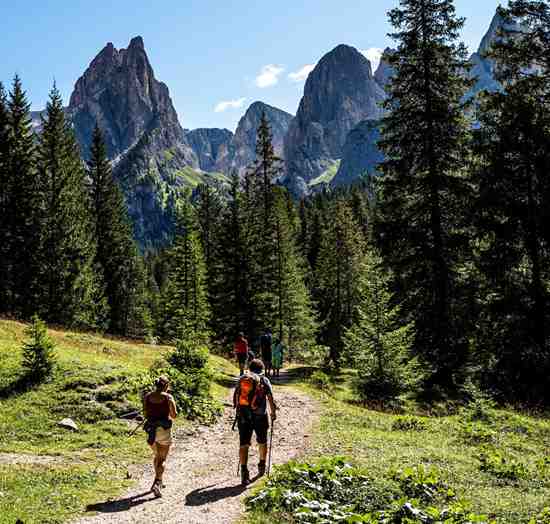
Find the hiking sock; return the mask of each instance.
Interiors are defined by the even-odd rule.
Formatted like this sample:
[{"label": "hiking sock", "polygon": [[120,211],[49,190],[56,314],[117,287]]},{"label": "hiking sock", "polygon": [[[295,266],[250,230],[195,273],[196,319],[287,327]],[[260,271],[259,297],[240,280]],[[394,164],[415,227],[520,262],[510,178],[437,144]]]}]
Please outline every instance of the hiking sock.
[{"label": "hiking sock", "polygon": [[241,465],[241,484],[244,486],[249,484],[250,482],[250,476],[249,471],[247,465]]}]

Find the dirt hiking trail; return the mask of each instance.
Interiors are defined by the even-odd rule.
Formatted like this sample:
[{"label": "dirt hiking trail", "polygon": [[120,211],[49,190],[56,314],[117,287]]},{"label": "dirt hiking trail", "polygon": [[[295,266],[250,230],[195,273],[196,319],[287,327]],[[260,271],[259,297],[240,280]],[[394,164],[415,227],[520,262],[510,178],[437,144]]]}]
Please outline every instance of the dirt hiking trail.
[{"label": "dirt hiking trail", "polygon": [[[238,465],[238,431],[232,432],[234,410],[227,405],[223,415],[215,426],[201,427],[192,435],[175,435],[175,441],[166,465],[164,480],[166,485],[162,498],[157,499],[149,492],[153,477],[152,466],[143,467],[138,474],[139,480],[134,488],[122,498],[99,503],[87,508],[98,514],[78,520],[75,524],[132,523],[163,524],[233,524],[242,514],[244,497],[251,486],[243,488],[237,475]],[[273,380],[275,398],[279,408],[274,428],[272,463],[277,466],[303,454],[308,447],[311,429],[318,416],[318,404],[306,395],[293,389],[288,384],[288,376],[281,371],[281,378]],[[254,440],[250,450],[249,467],[253,481],[256,474],[258,461],[257,448]],[[149,452],[144,442],[144,454]]]}]

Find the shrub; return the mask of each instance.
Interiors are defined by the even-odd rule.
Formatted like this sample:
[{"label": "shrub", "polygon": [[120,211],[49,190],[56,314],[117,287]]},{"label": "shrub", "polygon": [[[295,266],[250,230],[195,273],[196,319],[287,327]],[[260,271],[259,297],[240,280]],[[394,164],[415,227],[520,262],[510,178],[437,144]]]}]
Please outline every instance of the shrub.
[{"label": "shrub", "polygon": [[35,314],[32,318],[32,322],[25,332],[30,339],[23,347],[23,358],[22,367],[26,370],[28,379],[32,382],[39,382],[51,375],[55,362],[55,347],[48,335],[45,323]]},{"label": "shrub", "polygon": [[208,349],[189,340],[179,340],[174,351],[169,355],[168,360],[169,364],[181,372],[185,373],[203,369],[207,366],[209,355]]},{"label": "shrub", "polygon": [[515,481],[528,478],[529,472],[524,464],[513,459],[504,457],[499,451],[490,449],[488,449],[479,455],[479,459],[480,463],[479,468],[482,471],[489,473],[502,480]]},{"label": "shrub", "polygon": [[424,502],[432,502],[437,499],[449,500],[455,497],[455,492],[445,484],[440,477],[439,471],[435,468],[426,469],[422,464],[415,467],[411,467],[392,473],[392,477],[399,485],[403,493],[408,497],[414,499],[418,499]]},{"label": "shrub", "polygon": [[533,517],[529,520],[529,524],[550,524],[550,507],[545,507],[538,515]]},{"label": "shrub", "polygon": [[330,388],[331,384],[331,379],[329,375],[322,371],[318,370],[313,373],[309,379],[311,385],[318,388],[322,390],[326,390]]},{"label": "shrub", "polygon": [[397,431],[419,431],[426,430],[427,426],[425,421],[417,417],[411,416],[406,416],[402,417],[398,417],[393,423],[392,426],[392,430]]},{"label": "shrub", "polygon": [[461,438],[467,443],[476,445],[479,444],[491,444],[496,442],[497,438],[497,434],[492,430],[486,427],[485,425],[478,422],[468,422],[462,424],[460,431]]}]

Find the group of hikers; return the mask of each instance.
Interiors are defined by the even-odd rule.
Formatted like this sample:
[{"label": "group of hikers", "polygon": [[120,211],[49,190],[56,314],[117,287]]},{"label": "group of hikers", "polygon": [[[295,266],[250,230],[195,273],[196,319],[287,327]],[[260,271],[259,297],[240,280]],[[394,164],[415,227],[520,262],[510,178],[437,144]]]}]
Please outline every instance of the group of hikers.
[{"label": "group of hikers", "polygon": [[[259,450],[258,477],[263,476],[266,472],[268,452],[268,438],[269,428],[273,429],[273,424],[277,417],[277,406],[274,399],[272,386],[268,376],[279,376],[283,361],[284,348],[281,340],[273,340],[271,332],[268,328],[259,340],[261,358],[257,358],[251,350],[243,333],[239,333],[234,344],[234,353],[239,365],[240,375],[233,394],[233,406],[235,410],[235,420],[233,428],[237,425],[239,433],[239,467],[241,483],[244,487],[252,481],[248,467],[248,456],[253,434],[255,434]],[[177,415],[177,408],[173,397],[169,392],[169,379],[161,375],[156,381],[154,390],[143,397],[144,426],[147,436],[147,441],[153,452],[154,480],[150,491],[157,497],[161,497],[164,486],[163,479],[165,464],[172,442],[172,424]]]},{"label": "group of hikers", "polygon": [[[266,329],[264,333],[259,339],[259,344],[260,358],[264,365],[265,371],[265,376],[279,377],[283,362],[285,349],[282,340],[278,339],[274,340],[270,329]],[[254,351],[250,348],[247,340],[242,332],[237,336],[234,346],[234,353],[238,363],[241,377],[244,374],[247,363],[252,362],[256,357]]]}]

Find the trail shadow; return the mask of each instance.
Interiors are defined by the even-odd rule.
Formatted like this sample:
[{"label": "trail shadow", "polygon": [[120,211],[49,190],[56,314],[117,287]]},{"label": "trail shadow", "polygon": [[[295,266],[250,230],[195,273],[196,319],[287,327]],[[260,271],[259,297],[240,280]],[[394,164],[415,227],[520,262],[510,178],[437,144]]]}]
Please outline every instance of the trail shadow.
[{"label": "trail shadow", "polygon": [[312,373],[319,368],[312,366],[300,366],[281,370],[279,377],[269,377],[270,381],[275,385],[283,386],[288,385],[292,385],[299,382],[302,382],[310,377]]},{"label": "trail shadow", "polygon": [[8,384],[0,386],[0,399],[5,399],[17,396],[33,389],[40,385],[37,381],[33,380],[28,374],[24,374],[19,376],[14,380]]},{"label": "trail shadow", "polygon": [[[92,504],[86,506],[86,511],[94,511],[102,513],[113,513],[126,511],[137,505],[156,500],[156,497],[149,491],[121,499],[108,501]],[[149,498],[143,498],[148,495],[153,495]]]},{"label": "trail shadow", "polygon": [[186,495],[185,504],[188,506],[199,506],[215,502],[224,499],[240,496],[248,487],[238,484],[233,486],[215,487],[218,484],[214,484],[205,487],[196,489]]}]

